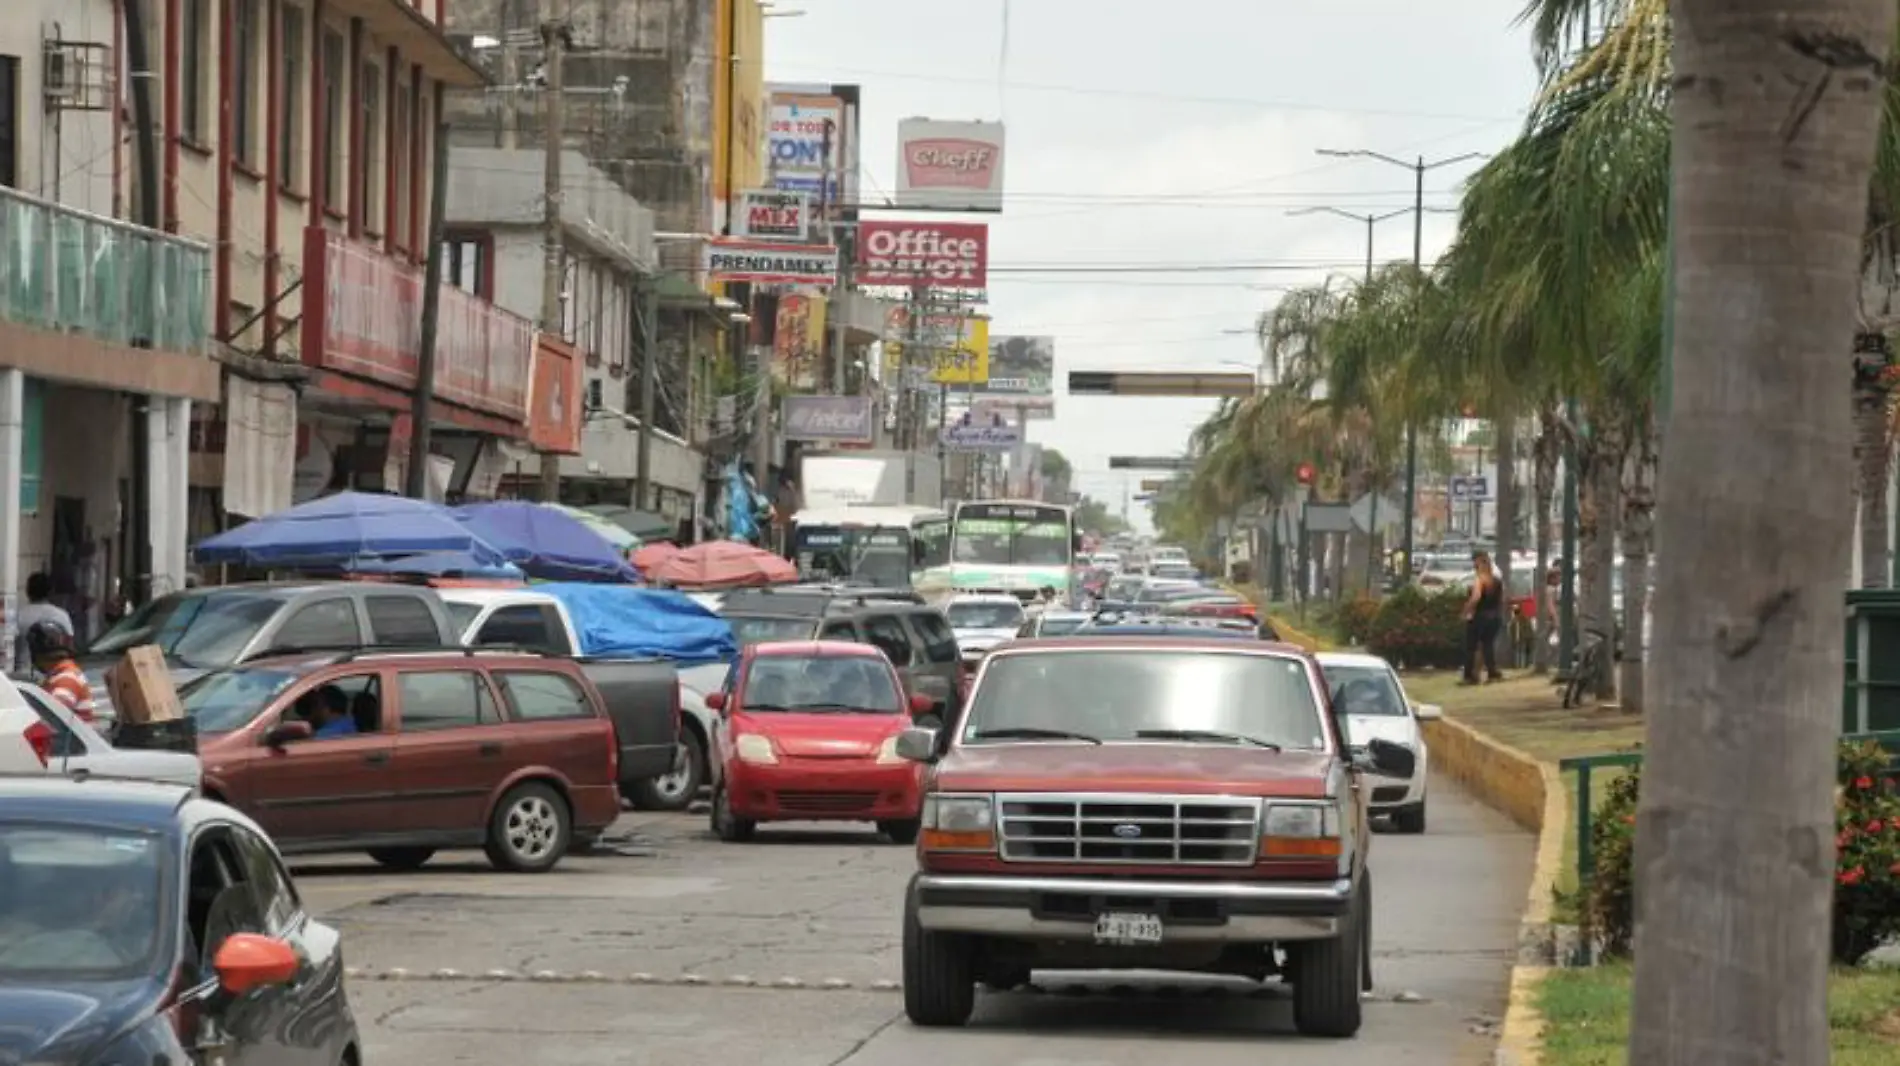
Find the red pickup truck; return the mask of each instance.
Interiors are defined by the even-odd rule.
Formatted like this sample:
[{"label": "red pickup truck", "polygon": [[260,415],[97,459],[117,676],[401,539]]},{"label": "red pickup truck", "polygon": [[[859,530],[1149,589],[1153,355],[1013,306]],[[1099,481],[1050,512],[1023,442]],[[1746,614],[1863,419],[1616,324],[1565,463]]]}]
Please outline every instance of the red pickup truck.
[{"label": "red pickup truck", "polygon": [[1172,970],[1284,979],[1291,984],[1295,1025],[1303,1035],[1354,1036],[1361,1025],[1361,992],[1370,988],[1371,875],[1365,774],[1410,777],[1412,752],[1375,739],[1361,756],[1344,743],[1318,665],[1292,645],[1215,638],[1067,637],[1011,643],[986,657],[964,712],[942,729],[916,728],[899,735],[897,753],[928,765],[915,873],[904,904],[903,967],[906,1012],[917,1025],[956,1026],[970,1019],[977,985],[1003,990],[1028,982],[1030,970]]}]

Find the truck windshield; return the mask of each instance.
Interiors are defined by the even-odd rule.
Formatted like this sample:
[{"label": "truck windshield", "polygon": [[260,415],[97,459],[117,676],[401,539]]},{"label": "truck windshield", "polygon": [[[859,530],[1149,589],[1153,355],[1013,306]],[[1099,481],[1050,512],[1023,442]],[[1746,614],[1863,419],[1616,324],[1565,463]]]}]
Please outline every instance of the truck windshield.
[{"label": "truck windshield", "polygon": [[1120,648],[1097,650],[1058,650],[1004,654],[989,661],[972,695],[963,736],[964,743],[982,744],[990,734],[1014,740],[1026,730],[1079,735],[1101,741],[1204,741],[1276,746],[1288,749],[1325,750],[1326,734],[1305,663],[1286,655],[1219,652],[1188,648],[1178,650]]}]

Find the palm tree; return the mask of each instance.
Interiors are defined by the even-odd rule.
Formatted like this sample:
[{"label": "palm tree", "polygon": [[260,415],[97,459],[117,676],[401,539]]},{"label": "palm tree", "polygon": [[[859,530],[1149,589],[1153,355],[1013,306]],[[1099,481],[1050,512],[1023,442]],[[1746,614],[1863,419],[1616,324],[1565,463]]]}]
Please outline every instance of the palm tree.
[{"label": "palm tree", "polygon": [[1669,712],[1652,717],[1635,840],[1638,906],[1630,1061],[1658,1066],[1828,1062],[1826,983],[1832,891],[1835,767],[1842,651],[1838,580],[1847,573],[1853,529],[1846,465],[1855,444],[1840,388],[1841,352],[1853,342],[1867,208],[1896,16],[1895,0],[1675,0],[1677,16],[1697,30],[1677,38],[1673,58],[1674,246],[1669,438],[1662,456],[1659,544],[1665,559],[1657,595],[1654,697]]}]

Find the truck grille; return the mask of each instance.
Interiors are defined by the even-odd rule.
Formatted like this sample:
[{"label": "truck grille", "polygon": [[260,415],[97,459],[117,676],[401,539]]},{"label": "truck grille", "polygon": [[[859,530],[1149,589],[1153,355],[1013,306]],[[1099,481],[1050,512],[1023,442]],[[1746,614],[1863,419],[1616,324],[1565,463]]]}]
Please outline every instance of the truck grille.
[{"label": "truck grille", "polygon": [[1081,794],[1066,795],[1020,794],[998,796],[1002,859],[1014,862],[1243,866],[1252,864],[1258,855],[1259,801],[1242,797]]}]

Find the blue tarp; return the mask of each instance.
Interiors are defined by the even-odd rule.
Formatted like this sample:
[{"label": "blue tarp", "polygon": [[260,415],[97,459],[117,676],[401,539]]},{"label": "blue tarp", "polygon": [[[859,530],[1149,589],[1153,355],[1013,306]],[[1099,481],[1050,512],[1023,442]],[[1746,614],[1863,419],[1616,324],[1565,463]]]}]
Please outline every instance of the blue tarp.
[{"label": "blue tarp", "polygon": [[684,667],[726,661],[737,657],[738,644],[727,621],[681,592],[630,586],[571,583],[546,583],[534,587],[554,597],[565,607],[575,628],[583,656],[603,658],[660,657]]},{"label": "blue tarp", "polygon": [[407,556],[438,552],[465,552],[482,565],[498,565],[508,560],[446,509],[426,501],[384,494],[342,492],[307,502],[200,541],[192,554],[198,563],[211,565],[224,564],[279,568],[339,567],[353,560]]},{"label": "blue tarp", "polygon": [[526,501],[501,501],[460,507],[453,514],[529,577],[554,581],[630,582],[639,580],[638,572],[599,534],[562,510]]},{"label": "blue tarp", "polygon": [[452,577],[506,579],[522,580],[526,577],[520,569],[507,563],[488,563],[467,552],[435,552],[392,558],[368,558],[351,560],[343,567],[347,572],[362,574],[413,575],[429,577]]}]

